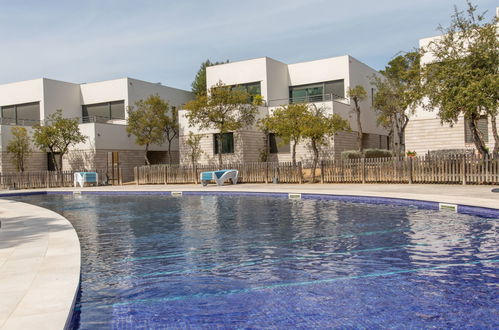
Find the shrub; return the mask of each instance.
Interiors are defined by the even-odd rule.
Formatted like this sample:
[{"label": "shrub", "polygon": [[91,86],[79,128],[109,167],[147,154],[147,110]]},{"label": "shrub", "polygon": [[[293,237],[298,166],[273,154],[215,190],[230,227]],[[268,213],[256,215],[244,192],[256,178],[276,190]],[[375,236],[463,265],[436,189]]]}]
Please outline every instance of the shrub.
[{"label": "shrub", "polygon": [[377,158],[392,157],[392,152],[388,150],[384,149],[365,149],[364,152],[364,157],[367,158]]},{"label": "shrub", "polygon": [[343,151],[341,154],[341,159],[357,159],[362,158],[362,154],[360,151],[352,150],[346,150],[348,151]]}]

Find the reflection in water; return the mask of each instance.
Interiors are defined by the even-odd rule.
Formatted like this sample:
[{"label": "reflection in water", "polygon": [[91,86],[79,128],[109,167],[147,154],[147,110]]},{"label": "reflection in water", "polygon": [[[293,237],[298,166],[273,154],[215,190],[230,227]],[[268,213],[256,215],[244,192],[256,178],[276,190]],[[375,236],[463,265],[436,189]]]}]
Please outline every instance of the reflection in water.
[{"label": "reflection in water", "polygon": [[390,327],[401,328],[442,327],[496,327],[497,243],[497,220],[407,207],[314,200],[293,200],[260,197],[198,196],[171,197],[163,196],[74,196],[50,195],[15,198],[52,209],[69,219],[77,230],[82,247],[82,270],[81,293],[77,306],[80,319],[74,326],[88,329],[106,327],[124,328],[195,327]]}]

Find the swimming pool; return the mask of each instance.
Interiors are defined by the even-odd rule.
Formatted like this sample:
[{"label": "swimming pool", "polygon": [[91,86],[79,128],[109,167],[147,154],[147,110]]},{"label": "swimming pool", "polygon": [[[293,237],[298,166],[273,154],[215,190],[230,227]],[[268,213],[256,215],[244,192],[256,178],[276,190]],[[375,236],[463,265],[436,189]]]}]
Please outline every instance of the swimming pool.
[{"label": "swimming pool", "polygon": [[350,327],[358,328],[387,327],[399,328],[454,327],[497,328],[497,282],[499,255],[497,249],[497,219],[396,205],[358,203],[324,200],[291,200],[283,198],[255,196],[192,196],[174,197],[162,195],[113,196],[109,195],[43,195],[20,197],[14,199],[49,208],[64,215],[77,230],[82,248],[81,290],[76,306],[74,328],[182,328],[217,327],[221,328]]}]

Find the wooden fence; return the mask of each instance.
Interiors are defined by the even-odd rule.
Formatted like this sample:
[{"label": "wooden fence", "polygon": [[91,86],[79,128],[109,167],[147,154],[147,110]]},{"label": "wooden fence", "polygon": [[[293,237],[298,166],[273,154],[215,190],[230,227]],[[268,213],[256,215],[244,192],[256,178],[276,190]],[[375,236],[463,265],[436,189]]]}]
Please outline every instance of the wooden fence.
[{"label": "wooden fence", "polygon": [[[44,188],[67,187],[73,186],[74,178],[74,171],[65,171],[61,172],[51,171],[39,171],[37,172],[28,172],[0,173],[0,189],[27,189]],[[104,177],[105,173],[104,171],[97,171],[99,176],[100,183]]]},{"label": "wooden fence", "polygon": [[[429,183],[452,184],[499,184],[499,160],[484,159],[474,156],[424,156],[411,158],[404,157],[398,158],[378,158],[323,161],[319,163],[316,171],[317,179],[322,183]],[[240,164],[224,164],[223,168],[239,170],[239,183],[299,183],[311,181],[311,165],[299,163],[295,166],[288,162],[255,162]],[[198,183],[200,172],[219,170],[219,165],[200,165],[196,167],[175,165],[154,165],[137,167],[134,170],[136,184],[157,184]]]},{"label": "wooden fence", "polygon": [[[294,167],[291,162],[252,162],[250,163],[226,164],[222,167],[229,169],[237,169],[239,172],[239,183],[267,183],[272,182],[275,177],[282,183],[299,183],[303,182],[301,162]],[[219,165],[199,165],[195,167],[190,166],[170,165],[153,165],[149,166],[142,166],[134,168],[135,182],[138,184],[165,184],[198,183],[200,173],[206,171],[214,171],[219,169]]]}]

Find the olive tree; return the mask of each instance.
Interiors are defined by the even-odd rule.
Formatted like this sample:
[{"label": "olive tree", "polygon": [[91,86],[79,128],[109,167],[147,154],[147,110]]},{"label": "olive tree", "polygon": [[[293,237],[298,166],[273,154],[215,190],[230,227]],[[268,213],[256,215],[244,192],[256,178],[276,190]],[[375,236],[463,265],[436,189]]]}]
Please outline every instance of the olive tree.
[{"label": "olive tree", "polygon": [[363,86],[357,85],[347,90],[347,95],[353,102],[354,108],[353,106],[353,111],[356,117],[357,127],[357,140],[358,150],[362,153],[363,147],[362,138],[363,134],[361,120],[361,112],[360,103],[367,98],[367,93]]},{"label": "olive tree", "polygon": [[19,172],[24,172],[25,165],[32,151],[30,144],[30,138],[27,129],[19,126],[11,127],[11,131],[13,138],[7,143],[7,152],[12,155],[12,160],[13,164]]},{"label": "olive tree", "polygon": [[184,107],[188,110],[186,114],[190,127],[196,127],[200,129],[213,129],[217,131],[217,142],[219,147],[218,158],[220,167],[223,164],[221,147],[222,143],[223,134],[243,128],[254,123],[257,110],[257,104],[250,103],[250,94],[241,89],[233,88],[224,84],[221,81],[212,87],[209,94],[205,95],[199,95],[193,100],[187,103]]},{"label": "olive tree", "polygon": [[[62,118],[62,110],[57,110],[56,112],[48,116],[48,117],[44,124],[38,124],[34,126],[33,139],[34,143],[39,149],[48,151],[55,167],[55,171],[62,172],[62,160],[64,156],[68,151],[70,147],[86,141],[87,137],[80,132],[78,119]],[[60,156],[56,160],[56,154]]]}]

